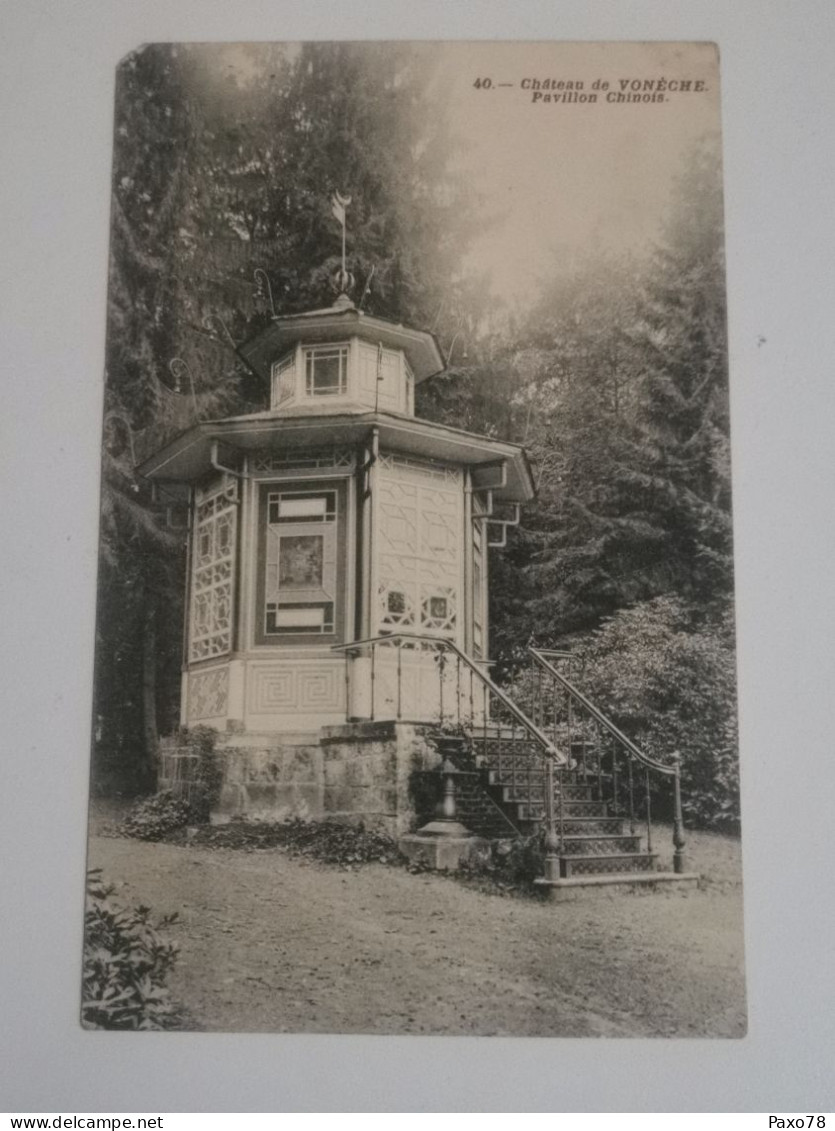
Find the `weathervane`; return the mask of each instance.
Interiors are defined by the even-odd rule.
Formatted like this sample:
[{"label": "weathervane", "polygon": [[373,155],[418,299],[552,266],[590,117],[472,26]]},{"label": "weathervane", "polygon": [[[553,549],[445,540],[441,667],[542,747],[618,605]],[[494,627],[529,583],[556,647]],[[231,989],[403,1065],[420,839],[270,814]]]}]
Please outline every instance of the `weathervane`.
[{"label": "weathervane", "polygon": [[352,197],[335,192],[332,197],[332,214],[342,225],[342,256],[341,267],[334,276],[334,285],[344,295],[354,285],[354,277],[347,271],[346,262],[346,209],[351,203]]}]

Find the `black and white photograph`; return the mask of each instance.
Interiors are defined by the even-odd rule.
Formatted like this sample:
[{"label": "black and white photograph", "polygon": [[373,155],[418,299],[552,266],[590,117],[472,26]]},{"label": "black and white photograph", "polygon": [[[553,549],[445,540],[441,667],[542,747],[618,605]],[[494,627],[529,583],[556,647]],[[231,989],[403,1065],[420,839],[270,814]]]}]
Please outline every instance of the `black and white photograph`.
[{"label": "black and white photograph", "polygon": [[833,1015],[831,827],[835,580],[831,266],[835,250],[832,23],[828,0],[781,4],[584,0],[448,3],[167,0],[35,0],[3,8],[0,79],[3,375],[2,734],[2,1099],[29,1123],[168,1128],[275,1120],[275,1113],[571,1112],[576,1123],[679,1121],[732,1111],[754,1128],[831,1124]]},{"label": "black and white photograph", "polygon": [[121,60],[116,75],[82,1025],[89,1029],[553,1037],[741,1038],[746,1031],[723,210],[718,52],[712,43],[315,43],[146,44]]}]

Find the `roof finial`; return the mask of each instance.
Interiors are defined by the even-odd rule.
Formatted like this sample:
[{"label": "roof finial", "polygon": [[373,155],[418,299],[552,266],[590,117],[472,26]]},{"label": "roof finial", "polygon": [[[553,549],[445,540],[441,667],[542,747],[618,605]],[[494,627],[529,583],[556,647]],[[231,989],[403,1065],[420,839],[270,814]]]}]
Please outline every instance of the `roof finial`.
[{"label": "roof finial", "polygon": [[349,305],[348,291],[354,286],[354,276],[346,270],[346,209],[351,203],[352,197],[335,192],[332,198],[332,214],[342,225],[342,253],[341,268],[335,273],[333,281],[335,289],[340,293],[335,305]]}]

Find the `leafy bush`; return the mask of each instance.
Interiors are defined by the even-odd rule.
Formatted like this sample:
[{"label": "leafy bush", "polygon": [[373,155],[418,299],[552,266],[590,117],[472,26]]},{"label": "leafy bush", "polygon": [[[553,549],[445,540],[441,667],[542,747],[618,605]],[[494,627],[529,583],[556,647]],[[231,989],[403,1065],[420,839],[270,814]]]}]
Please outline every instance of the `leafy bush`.
[{"label": "leafy bush", "polygon": [[338,824],[334,822],[313,822],[295,818],[284,822],[271,824],[242,822],[206,828],[198,831],[191,843],[224,848],[259,849],[283,846],[290,855],[308,857],[327,863],[349,866],[375,862],[399,866],[405,862],[395,840],[383,834],[366,830],[362,825],[352,826]]},{"label": "leafy bush", "polygon": [[735,832],[739,819],[739,778],[737,748],[735,656],[732,623],[699,624],[692,621],[684,605],[673,598],[659,598],[619,612],[586,640],[583,684],[593,698],[621,729],[651,757],[667,763],[676,749],[682,758],[682,799],[686,821],[702,827]]},{"label": "leafy bush", "polygon": [[217,733],[213,728],[201,726],[190,728],[182,728],[178,734],[177,745],[180,750],[194,755],[188,787],[188,797],[194,823],[208,823],[211,810],[216,806],[220,796],[223,773],[215,748]]},{"label": "leafy bush", "polygon": [[451,873],[452,878],[460,880],[483,891],[494,894],[515,895],[541,894],[533,882],[544,873],[544,838],[541,832],[530,836],[492,842],[489,857],[478,857],[462,862],[458,870]]},{"label": "leafy bush", "polygon": [[176,798],[170,791],[163,791],[139,802],[137,802],[121,826],[125,835],[151,841],[158,841],[189,824],[194,822],[194,814],[192,806],[187,802]]},{"label": "leafy bush", "polygon": [[530,836],[509,841],[500,841],[492,847],[491,871],[496,878],[506,884],[523,887],[532,884],[535,879],[543,875],[545,858],[544,847],[544,838],[540,832]]},{"label": "leafy bush", "polygon": [[178,946],[159,934],[176,920],[176,914],[152,924],[148,907],[119,909],[109,901],[114,888],[103,885],[100,868],[88,871],[83,971],[82,1023],[87,1029],[152,1030],[178,1028],[181,1022],[180,1010],[172,1001],[165,981],[177,958]]}]

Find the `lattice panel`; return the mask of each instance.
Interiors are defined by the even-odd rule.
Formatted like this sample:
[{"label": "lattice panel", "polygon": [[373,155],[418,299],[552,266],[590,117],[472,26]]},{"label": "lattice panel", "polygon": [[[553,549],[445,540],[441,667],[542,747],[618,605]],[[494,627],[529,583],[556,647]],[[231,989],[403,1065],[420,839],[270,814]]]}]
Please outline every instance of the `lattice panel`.
[{"label": "lattice panel", "polygon": [[459,619],[459,579],[463,550],[462,491],[461,474],[455,469],[382,454],[379,461],[377,482],[378,548],[377,628],[383,630],[412,629],[455,638]]},{"label": "lattice panel", "polygon": [[252,470],[257,473],[300,470],[335,469],[354,470],[356,461],[355,453],[349,450],[335,449],[311,451],[306,454],[270,455],[259,455],[252,460]]},{"label": "lattice panel", "polygon": [[187,714],[190,722],[205,719],[212,719],[226,716],[228,700],[228,668],[225,666],[191,674],[188,681],[188,703]]},{"label": "lattice panel", "polygon": [[567,816],[565,822],[566,835],[576,835],[581,834],[590,835],[597,834],[623,835],[623,821],[619,819],[588,820]]},{"label": "lattice panel", "polygon": [[640,837],[617,835],[608,840],[605,836],[583,836],[576,839],[568,836],[565,841],[564,853],[574,855],[590,855],[594,856],[638,852],[640,848]]},{"label": "lattice panel", "polygon": [[645,872],[654,870],[655,857],[651,855],[638,854],[625,856],[590,857],[578,856],[562,857],[561,864],[565,876],[604,874],[624,874],[636,872]]},{"label": "lattice panel", "polygon": [[378,458],[379,471],[393,474],[403,479],[407,474],[413,480],[423,479],[443,484],[461,486],[461,472],[456,468],[408,457],[399,456],[388,453],[381,453]]},{"label": "lattice panel", "polygon": [[234,480],[223,485],[213,494],[197,499],[192,547],[192,578],[189,644],[189,660],[198,661],[226,654],[231,650],[232,636],[237,514],[237,484]]}]

